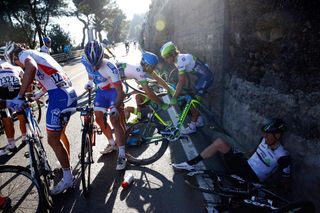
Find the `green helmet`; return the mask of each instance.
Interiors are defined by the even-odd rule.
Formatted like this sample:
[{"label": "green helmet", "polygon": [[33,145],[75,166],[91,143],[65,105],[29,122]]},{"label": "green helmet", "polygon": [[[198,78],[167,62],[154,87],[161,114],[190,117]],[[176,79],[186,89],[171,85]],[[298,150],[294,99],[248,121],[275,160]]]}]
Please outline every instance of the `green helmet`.
[{"label": "green helmet", "polygon": [[161,47],[160,52],[162,57],[165,58],[167,57],[174,52],[177,51],[177,47],[175,46],[173,42],[170,41],[166,43]]}]

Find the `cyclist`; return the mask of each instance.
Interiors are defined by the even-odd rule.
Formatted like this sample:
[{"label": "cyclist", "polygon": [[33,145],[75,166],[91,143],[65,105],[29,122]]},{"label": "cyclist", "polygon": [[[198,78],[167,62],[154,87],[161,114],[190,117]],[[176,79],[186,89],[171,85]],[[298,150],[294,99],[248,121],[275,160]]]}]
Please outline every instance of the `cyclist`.
[{"label": "cyclist", "polygon": [[[207,65],[200,60],[194,56],[190,54],[181,54],[173,42],[169,41],[162,46],[160,51],[162,56],[166,61],[168,63],[176,66],[179,72],[179,79],[178,83],[176,87],[176,91],[173,96],[171,100],[171,104],[174,105],[176,104],[178,98],[182,91],[187,79],[187,75],[191,74],[195,74],[197,78],[194,88],[195,92],[195,96],[199,101],[206,91],[211,85],[213,81],[213,72],[209,69]],[[197,127],[203,127],[204,123],[202,116],[200,116],[199,112],[193,108],[191,109],[192,119],[191,123],[189,123],[187,128],[181,131],[182,134],[189,134],[197,132]]]},{"label": "cyclist", "polygon": [[[147,97],[149,98],[165,111],[169,108],[169,104],[163,103],[159,97],[155,95],[151,88],[148,86],[148,82],[147,78],[150,77],[154,79],[162,86],[169,91],[171,91],[169,87],[163,79],[159,76],[158,76],[154,70],[159,62],[158,57],[154,54],[150,52],[143,52],[141,61],[140,65],[136,65],[125,63],[118,63],[117,65],[120,72],[123,78],[128,79],[133,79],[137,81],[142,87],[145,92]],[[127,115],[126,119],[131,113],[137,114],[137,119],[132,123],[136,123],[141,117],[141,103],[146,103],[145,96],[137,94],[136,97],[137,108],[129,107],[125,109]]]},{"label": "cyclist", "polygon": [[[18,95],[21,84],[21,79],[23,75],[23,70],[17,66],[13,66],[7,62],[0,59],[0,99],[13,99]],[[1,117],[4,127],[5,132],[7,137],[8,143],[3,150],[0,150],[0,156],[5,155],[9,153],[14,152],[17,150],[15,143],[16,143],[14,136],[15,132],[13,120],[11,117],[13,111],[6,109],[2,109],[0,112]],[[17,117],[20,123],[20,128],[22,135],[22,142],[26,141],[26,125],[23,113],[23,111],[17,112]]]},{"label": "cyclist", "polygon": [[126,53],[130,52],[129,51],[129,41],[127,39],[125,42]]},{"label": "cyclist", "polygon": [[198,163],[203,160],[211,157],[218,153],[222,153],[227,164],[230,168],[232,172],[246,179],[264,182],[269,176],[275,172],[277,168],[281,169],[284,183],[288,183],[288,178],[290,178],[290,159],[288,151],[281,145],[281,138],[285,130],[285,126],[282,120],[278,119],[269,119],[262,128],[263,136],[260,141],[254,152],[248,160],[243,155],[243,153],[237,152],[234,148],[221,138],[214,140],[213,143],[206,148],[196,157],[186,162],[171,165],[176,169],[187,170],[195,170]]},{"label": "cyclist", "polygon": [[68,152],[70,145],[67,137],[65,134],[65,127],[67,126],[62,124],[60,118],[60,113],[63,109],[77,106],[77,96],[68,77],[63,71],[62,67],[48,54],[43,54],[35,50],[26,50],[19,44],[12,42],[6,44],[5,55],[6,60],[12,64],[18,65],[25,70],[23,80],[17,97],[11,101],[7,101],[8,106],[16,110],[20,110],[23,106],[25,102],[23,97],[27,89],[34,79],[35,78],[44,88],[48,92],[49,100],[46,117],[46,125],[48,142],[57,156],[63,170],[63,179],[55,186],[50,190],[52,194],[58,194],[64,191],[64,190],[73,186],[75,179],[72,174],[70,166],[70,153]]},{"label": "cyclist", "polygon": [[50,37],[44,37],[43,39],[44,45],[40,48],[40,52],[43,52],[49,54],[51,53],[51,41]]},{"label": "cyclist", "polygon": [[105,124],[103,112],[96,111],[96,121],[105,135],[108,139],[109,143],[104,152],[108,153],[109,152],[115,150],[115,142],[118,147],[118,157],[116,170],[125,170],[126,164],[124,138],[125,129],[120,120],[120,118],[123,114],[122,106],[124,95],[118,69],[111,61],[103,58],[104,54],[104,49],[101,43],[97,41],[91,41],[86,44],[83,56],[81,61],[85,67],[88,74],[89,80],[84,89],[89,89],[93,88],[93,82],[98,86],[98,88],[94,102],[94,106],[100,107],[109,108],[110,112],[110,120],[114,128],[116,138],[116,142],[113,141],[110,127]]}]

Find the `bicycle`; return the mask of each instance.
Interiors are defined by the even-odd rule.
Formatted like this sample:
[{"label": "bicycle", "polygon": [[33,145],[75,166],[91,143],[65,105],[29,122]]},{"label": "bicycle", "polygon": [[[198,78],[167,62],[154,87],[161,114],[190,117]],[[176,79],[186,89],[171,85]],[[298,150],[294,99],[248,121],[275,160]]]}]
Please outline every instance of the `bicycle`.
[{"label": "bicycle", "polygon": [[93,160],[93,151],[92,147],[95,146],[96,137],[96,133],[102,134],[101,130],[98,129],[95,123],[94,115],[94,111],[100,111],[104,113],[106,118],[108,113],[107,109],[99,107],[93,107],[92,94],[92,90],[89,90],[88,95],[88,102],[87,106],[83,108],[81,107],[75,107],[69,108],[62,110],[61,115],[62,122],[64,122],[64,117],[66,113],[73,113],[77,111],[80,112],[80,117],[83,117],[83,121],[81,118],[82,128],[81,151],[80,155],[81,169],[81,179],[84,197],[88,198],[90,191],[91,165],[94,161]]},{"label": "bicycle", "polygon": [[[174,124],[170,121],[165,121],[158,113],[162,110],[157,110],[157,106],[151,104],[152,113],[149,112],[148,119],[139,122],[129,127],[126,132],[125,136],[126,144],[127,144],[126,153],[128,162],[135,165],[147,165],[152,163],[160,159],[165,152],[170,142],[176,141],[182,137],[180,130],[181,130],[191,107],[195,107],[200,108],[209,116],[213,116],[211,112],[207,108],[207,107],[197,100],[188,95],[179,97],[179,102],[185,102],[184,108],[178,119],[177,124]],[[138,144],[134,146],[130,146],[130,144]]]},{"label": "bicycle", "polygon": [[39,136],[39,127],[37,122],[28,103],[28,104],[24,109],[28,132],[27,136],[28,152],[26,152],[24,156],[29,159],[29,164],[27,167],[8,165],[0,165],[0,192],[1,196],[5,197],[10,201],[3,211],[4,212],[26,211],[35,212],[42,212],[49,211],[52,207],[52,198],[48,192],[54,177],[52,170],[48,161],[45,149]]},{"label": "bicycle", "polygon": [[199,171],[194,171],[186,173],[184,177],[185,183],[190,187],[198,191],[206,193],[219,195],[222,202],[216,203],[212,203],[216,209],[223,210],[228,210],[228,212],[234,208],[240,210],[250,212],[275,212],[279,213],[290,212],[306,212],[311,213],[315,211],[314,206],[310,201],[300,201],[292,203],[288,201],[288,200],[277,194],[262,184],[247,181],[239,176],[233,174],[229,174],[212,170],[201,170]]}]

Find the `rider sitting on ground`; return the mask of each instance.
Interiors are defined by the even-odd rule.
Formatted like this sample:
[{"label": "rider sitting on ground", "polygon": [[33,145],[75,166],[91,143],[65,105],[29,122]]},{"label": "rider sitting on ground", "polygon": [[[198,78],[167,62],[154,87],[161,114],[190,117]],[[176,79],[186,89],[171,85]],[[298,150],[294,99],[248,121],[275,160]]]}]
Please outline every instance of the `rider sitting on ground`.
[{"label": "rider sitting on ground", "polygon": [[98,86],[98,88],[94,102],[94,107],[103,107],[110,110],[110,120],[114,128],[116,139],[114,142],[110,126],[105,123],[104,114],[99,111],[95,111],[96,121],[104,134],[108,139],[109,143],[107,147],[100,153],[105,154],[110,152],[116,150],[116,143],[119,149],[116,170],[122,170],[126,168],[125,148],[124,139],[125,129],[120,121],[123,114],[122,104],[124,95],[118,69],[115,64],[108,60],[103,58],[104,54],[104,49],[101,43],[97,41],[91,41],[86,44],[81,62],[85,66],[89,79],[88,83],[84,86],[86,90],[93,88],[93,82]]},{"label": "rider sitting on ground", "polygon": [[[154,79],[162,86],[169,91],[170,89],[166,82],[159,76],[158,76],[154,70],[159,62],[158,57],[154,54],[150,52],[143,52],[141,61],[140,65],[136,65],[125,63],[121,63],[117,64],[118,68],[123,75],[122,77],[125,79],[133,79],[137,81],[142,87],[145,92],[147,97],[157,104],[161,109],[166,110],[170,107],[168,104],[162,102],[160,98],[156,95],[148,85],[148,77]],[[146,103],[145,96],[142,95],[137,93],[136,98],[137,108],[131,107],[127,107],[125,110],[127,120],[132,112],[137,115],[137,119],[132,123],[137,123],[141,118],[141,103]]]},{"label": "rider sitting on ground", "polygon": [[260,181],[263,182],[269,177],[278,169],[282,169],[282,183],[288,185],[290,176],[290,157],[288,152],[281,144],[281,138],[285,130],[285,127],[283,121],[279,119],[268,119],[268,121],[262,128],[263,136],[260,141],[254,152],[248,160],[244,157],[243,153],[235,151],[235,149],[225,141],[223,139],[219,138],[215,140],[196,157],[188,161],[177,164],[171,164],[176,169],[192,171],[192,170],[196,170],[198,162],[209,158],[218,153],[223,154],[225,160],[232,173],[234,173],[248,180],[256,182]]},{"label": "rider sitting on ground", "polygon": [[[196,74],[197,80],[194,86],[195,93],[195,97],[199,100],[203,97],[206,91],[211,85],[213,81],[213,72],[209,69],[207,65],[194,56],[190,54],[181,54],[173,42],[167,42],[160,48],[161,56],[165,59],[168,64],[175,65],[179,72],[179,79],[178,83],[176,87],[176,91],[173,96],[171,100],[171,104],[174,105],[177,103],[177,99],[183,90],[185,84],[187,80],[187,75],[192,74]],[[191,108],[192,119],[187,128],[181,131],[182,134],[189,134],[197,132],[197,127],[202,127],[204,124],[203,118],[197,110],[193,108]]]}]

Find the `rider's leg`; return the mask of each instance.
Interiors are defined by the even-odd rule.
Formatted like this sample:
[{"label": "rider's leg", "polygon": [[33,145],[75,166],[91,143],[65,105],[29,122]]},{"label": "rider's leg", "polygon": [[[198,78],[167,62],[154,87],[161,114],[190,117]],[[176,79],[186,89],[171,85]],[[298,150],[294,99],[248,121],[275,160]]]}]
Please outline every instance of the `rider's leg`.
[{"label": "rider's leg", "polygon": [[51,131],[47,130],[48,139],[48,143],[52,148],[55,153],[55,154],[63,169],[70,169],[70,164],[68,152],[66,148],[60,140],[61,134],[62,134],[62,130],[58,131]]},{"label": "rider's leg", "polygon": [[201,155],[203,159],[207,159],[213,156],[218,152],[224,154],[225,154],[230,151],[231,147],[227,142],[220,138],[214,140],[208,147],[203,150],[200,154]]},{"label": "rider's leg", "polygon": [[113,138],[112,131],[110,127],[107,122],[105,122],[104,116],[103,112],[97,111],[95,113],[96,117],[96,121],[97,123],[100,127],[103,133],[107,138],[109,142],[111,145],[115,145],[115,142]]},{"label": "rider's leg", "polygon": [[135,112],[135,108],[133,107],[126,107],[124,110],[125,118],[126,122],[130,117],[131,112],[132,114]]},{"label": "rider's leg", "polygon": [[17,117],[19,121],[19,125],[22,136],[22,139],[23,141],[26,140],[26,134],[27,130],[26,127],[26,123],[25,116],[22,114],[17,114]]},{"label": "rider's leg", "polygon": [[64,146],[68,154],[68,155],[70,159],[70,144],[65,132],[65,127],[64,129],[61,133],[60,139]]},{"label": "rider's leg", "polygon": [[15,141],[14,137],[15,133],[13,121],[11,117],[3,117],[2,120],[4,126],[4,130],[8,141],[8,145],[9,143],[12,147],[15,146]]}]

